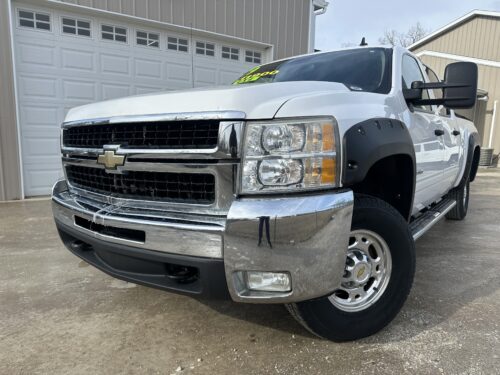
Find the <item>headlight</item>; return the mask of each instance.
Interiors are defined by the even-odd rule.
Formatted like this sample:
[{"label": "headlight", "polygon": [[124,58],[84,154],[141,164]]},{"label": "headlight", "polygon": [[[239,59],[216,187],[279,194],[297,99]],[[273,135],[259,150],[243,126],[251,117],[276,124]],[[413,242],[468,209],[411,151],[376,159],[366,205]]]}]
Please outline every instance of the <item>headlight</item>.
[{"label": "headlight", "polygon": [[246,126],[246,134],[244,143],[241,188],[242,193],[255,193],[273,191],[286,191],[309,190],[338,186],[337,155],[337,124],[333,118],[313,119],[261,122],[249,122]]}]

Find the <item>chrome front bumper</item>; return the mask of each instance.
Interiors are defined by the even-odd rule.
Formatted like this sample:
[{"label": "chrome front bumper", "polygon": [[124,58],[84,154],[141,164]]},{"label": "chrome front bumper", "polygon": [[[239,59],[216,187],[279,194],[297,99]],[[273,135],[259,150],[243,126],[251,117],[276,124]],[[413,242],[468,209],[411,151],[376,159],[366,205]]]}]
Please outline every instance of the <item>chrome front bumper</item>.
[{"label": "chrome front bumper", "polygon": [[[53,213],[57,224],[85,237],[92,236],[93,241],[149,251],[161,254],[223,260],[228,291],[233,300],[241,302],[268,303],[285,303],[302,301],[328,295],[339,286],[345,263],[353,206],[353,195],[351,191],[325,193],[306,196],[281,198],[274,197],[237,199],[233,202],[226,217],[211,217],[196,215],[182,215],[161,211],[132,209],[125,204],[120,206],[114,205],[95,206],[92,202],[70,194],[65,181],[61,180],[54,186],[52,200]],[[292,290],[286,293],[259,292],[248,290],[244,277],[244,271],[288,272],[291,276]],[[144,232],[146,238],[142,241],[122,238],[83,227],[75,222],[75,216],[104,227],[110,227]]]}]

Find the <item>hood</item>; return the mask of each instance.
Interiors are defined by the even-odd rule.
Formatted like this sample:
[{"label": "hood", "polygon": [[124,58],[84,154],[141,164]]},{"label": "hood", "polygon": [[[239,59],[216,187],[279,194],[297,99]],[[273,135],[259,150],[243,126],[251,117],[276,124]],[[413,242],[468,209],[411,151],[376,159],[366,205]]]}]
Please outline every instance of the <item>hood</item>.
[{"label": "hood", "polygon": [[192,89],[180,91],[150,94],[117,99],[86,105],[71,109],[66,116],[65,122],[122,116],[196,112],[225,111],[240,111],[246,113],[248,119],[272,119],[281,106],[290,99],[300,96],[315,94],[326,92],[350,92],[345,86],[338,83],[310,81],[299,81],[262,84],[239,85]]}]

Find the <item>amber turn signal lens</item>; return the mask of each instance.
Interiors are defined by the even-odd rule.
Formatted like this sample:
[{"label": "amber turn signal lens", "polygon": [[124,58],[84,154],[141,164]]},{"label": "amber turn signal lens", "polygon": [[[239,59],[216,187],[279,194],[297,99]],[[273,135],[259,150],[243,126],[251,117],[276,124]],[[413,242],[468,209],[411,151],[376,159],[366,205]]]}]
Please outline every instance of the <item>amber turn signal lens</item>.
[{"label": "amber turn signal lens", "polygon": [[322,144],[323,152],[329,152],[334,150],[335,144],[334,133],[333,124],[329,123],[327,123],[322,125]]},{"label": "amber turn signal lens", "polygon": [[322,160],[322,164],[321,183],[324,184],[332,184],[335,182],[336,168],[336,159],[324,158]]}]

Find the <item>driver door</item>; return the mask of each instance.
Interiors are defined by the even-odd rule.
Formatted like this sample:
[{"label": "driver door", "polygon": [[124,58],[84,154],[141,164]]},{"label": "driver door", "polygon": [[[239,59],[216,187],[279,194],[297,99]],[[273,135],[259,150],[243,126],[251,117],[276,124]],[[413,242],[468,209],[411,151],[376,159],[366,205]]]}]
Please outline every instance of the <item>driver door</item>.
[{"label": "driver door", "polygon": [[[414,203],[416,209],[420,210],[424,208],[437,200],[442,196],[444,184],[443,183],[443,173],[444,153],[442,120],[436,114],[432,106],[409,106],[409,122],[408,127],[415,147],[416,163],[416,187]],[[402,74],[403,88],[411,88],[412,82],[419,81],[427,81],[418,62],[415,58],[410,55],[404,55],[402,62]],[[426,89],[423,92],[423,98],[428,100],[429,94]]]}]

